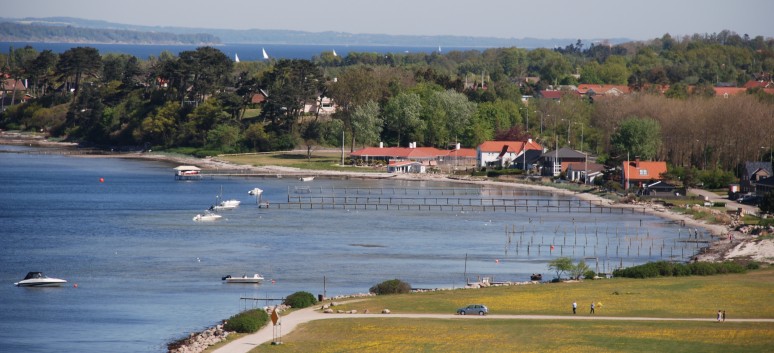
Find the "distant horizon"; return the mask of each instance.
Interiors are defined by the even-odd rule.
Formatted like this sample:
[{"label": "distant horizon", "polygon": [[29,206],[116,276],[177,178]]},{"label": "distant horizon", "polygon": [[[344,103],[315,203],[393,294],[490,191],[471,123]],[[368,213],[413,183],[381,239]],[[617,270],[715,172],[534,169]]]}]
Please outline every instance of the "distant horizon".
[{"label": "distant horizon", "polygon": [[89,0],[40,0],[32,2],[21,2],[4,10],[3,17],[12,18],[71,17],[139,26],[193,28],[220,30],[276,30],[318,33],[330,32],[363,35],[454,36],[506,39],[568,39],[599,40],[619,38],[642,41],[660,38],[667,33],[676,38],[698,34],[717,33],[726,29],[740,35],[774,37],[774,30],[769,17],[774,11],[774,0],[741,0],[731,3],[715,0],[653,0],[646,3],[623,3],[612,0],[594,0],[582,3],[568,0],[558,0],[548,3],[539,3],[516,0],[481,0],[474,6],[461,0],[427,1],[394,0],[389,3],[373,3],[348,0],[329,0],[323,5],[311,0],[292,0],[284,2],[256,2],[245,0],[231,0],[215,6],[204,0],[171,0],[163,1],[137,0],[130,2],[108,2]]}]

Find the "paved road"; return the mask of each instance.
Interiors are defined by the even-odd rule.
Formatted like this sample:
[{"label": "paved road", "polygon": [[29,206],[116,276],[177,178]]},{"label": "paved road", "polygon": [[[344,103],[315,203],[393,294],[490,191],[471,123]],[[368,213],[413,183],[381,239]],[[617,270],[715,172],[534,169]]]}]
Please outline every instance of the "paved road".
[{"label": "paved road", "polygon": [[[386,318],[417,318],[463,320],[500,319],[519,320],[596,320],[619,321],[717,321],[715,317],[701,318],[662,318],[640,317],[619,317],[599,316],[583,314],[579,315],[486,315],[488,316],[441,314],[326,314],[315,311],[319,307],[315,306],[293,312],[286,316],[281,318],[281,333],[284,337],[300,324],[315,320],[330,319]],[[253,334],[247,335],[216,350],[212,353],[246,353],[257,346],[273,340],[274,327],[270,324]],[[774,319],[728,319],[729,322],[774,322]]]},{"label": "paved road", "polygon": [[724,202],[727,209],[736,211],[740,208],[744,209],[745,214],[750,214],[757,215],[759,211],[759,207],[748,205],[742,204],[722,197],[710,191],[705,190],[701,189],[688,189],[688,194],[695,194],[707,198],[711,202]]}]

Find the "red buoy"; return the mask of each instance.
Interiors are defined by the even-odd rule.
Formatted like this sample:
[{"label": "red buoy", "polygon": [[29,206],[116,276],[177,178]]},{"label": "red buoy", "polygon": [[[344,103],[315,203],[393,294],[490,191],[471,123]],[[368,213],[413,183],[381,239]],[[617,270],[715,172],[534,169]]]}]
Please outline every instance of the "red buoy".
[{"label": "red buoy", "polygon": [[104,178],[101,178],[99,179],[100,183],[104,183]]}]

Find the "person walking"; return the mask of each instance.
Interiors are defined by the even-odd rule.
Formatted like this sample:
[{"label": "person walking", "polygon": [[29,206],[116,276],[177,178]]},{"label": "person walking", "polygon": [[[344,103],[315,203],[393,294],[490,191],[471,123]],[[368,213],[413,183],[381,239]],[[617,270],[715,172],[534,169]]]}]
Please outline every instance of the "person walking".
[{"label": "person walking", "polygon": [[717,322],[721,322],[723,316],[722,315],[722,311],[720,310],[718,310],[717,315]]},{"label": "person walking", "polygon": [[572,304],[572,308],[573,314],[576,314],[577,304],[575,301]]},{"label": "person walking", "polygon": [[722,322],[725,322],[726,320],[726,312],[724,309],[722,312]]},{"label": "person walking", "polygon": [[594,314],[595,312],[595,304],[592,302],[590,306],[590,314]]}]

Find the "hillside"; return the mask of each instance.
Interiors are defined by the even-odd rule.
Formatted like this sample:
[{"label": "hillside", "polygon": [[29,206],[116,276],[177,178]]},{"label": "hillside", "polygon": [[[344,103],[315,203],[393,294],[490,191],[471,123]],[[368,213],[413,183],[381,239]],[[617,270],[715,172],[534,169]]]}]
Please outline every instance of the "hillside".
[{"label": "hillside", "polygon": [[[275,29],[250,29],[242,30],[129,25],[103,21],[64,17],[52,17],[48,18],[28,18],[20,19],[0,18],[5,29],[0,32],[0,41],[78,42],[91,43],[114,43],[118,42],[152,44],[209,44],[218,43],[263,44],[315,44],[319,45],[334,44],[361,45],[430,46],[487,47],[553,48],[558,46],[562,47],[576,42],[579,38],[552,38],[548,39],[530,38],[503,38],[441,35],[437,36],[371,34],[359,34],[343,32],[311,32]],[[612,38],[608,39],[586,38],[585,42],[606,42],[612,44],[617,44],[631,41],[625,38]]]}]

